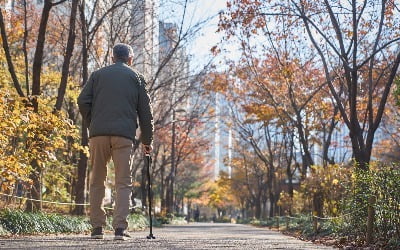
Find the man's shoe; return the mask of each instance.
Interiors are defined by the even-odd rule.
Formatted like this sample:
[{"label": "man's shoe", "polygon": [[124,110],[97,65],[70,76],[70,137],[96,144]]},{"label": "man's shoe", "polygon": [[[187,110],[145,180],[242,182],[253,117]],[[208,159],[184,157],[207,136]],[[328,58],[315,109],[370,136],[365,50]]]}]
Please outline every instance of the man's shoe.
[{"label": "man's shoe", "polygon": [[102,227],[95,227],[97,228],[93,228],[91,234],[91,238],[94,239],[102,239],[104,238],[103,229]]},{"label": "man's shoe", "polygon": [[115,229],[114,241],[115,240],[125,240],[126,238],[130,238],[131,236],[126,232],[125,231],[125,230],[121,228],[119,228]]}]

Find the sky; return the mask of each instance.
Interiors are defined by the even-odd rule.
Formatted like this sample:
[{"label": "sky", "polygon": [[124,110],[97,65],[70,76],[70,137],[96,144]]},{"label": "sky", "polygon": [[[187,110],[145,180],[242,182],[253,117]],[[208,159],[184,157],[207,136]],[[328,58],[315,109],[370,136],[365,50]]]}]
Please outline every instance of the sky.
[{"label": "sky", "polygon": [[[212,47],[218,44],[221,40],[223,34],[216,33],[219,19],[218,13],[226,8],[226,0],[189,0],[184,26],[185,29],[204,20],[211,18],[195,36],[195,39],[187,45],[187,50],[188,54],[192,55],[190,66],[193,69],[197,69],[207,63],[212,56],[210,51]],[[182,17],[183,6],[178,4],[179,5],[171,5],[166,8],[172,9],[173,16],[169,14],[172,12],[161,10],[160,15],[161,19],[172,22],[179,23]]]}]

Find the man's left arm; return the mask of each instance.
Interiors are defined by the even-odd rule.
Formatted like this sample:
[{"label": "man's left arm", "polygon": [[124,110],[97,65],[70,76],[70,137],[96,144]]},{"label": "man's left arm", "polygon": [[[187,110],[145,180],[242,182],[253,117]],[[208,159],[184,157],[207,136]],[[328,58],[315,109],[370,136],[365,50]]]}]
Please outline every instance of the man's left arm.
[{"label": "man's left arm", "polygon": [[147,92],[146,87],[146,83],[143,77],[139,75],[141,82],[139,85],[139,97],[137,109],[138,114],[139,118],[139,123],[141,131],[141,136],[140,141],[141,139],[142,144],[149,146],[152,144],[153,138],[154,126],[153,121],[153,117],[151,103],[149,94]]},{"label": "man's left arm", "polygon": [[93,95],[94,74],[94,72],[90,75],[89,79],[85,85],[78,98],[78,104],[80,112],[88,127],[90,124],[91,118],[91,114]]}]

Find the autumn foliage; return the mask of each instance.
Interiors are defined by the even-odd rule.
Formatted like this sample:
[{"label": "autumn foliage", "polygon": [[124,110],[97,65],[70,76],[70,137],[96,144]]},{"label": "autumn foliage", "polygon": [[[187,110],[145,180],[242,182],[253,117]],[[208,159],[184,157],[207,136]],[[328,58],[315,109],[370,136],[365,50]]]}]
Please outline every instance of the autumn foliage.
[{"label": "autumn foliage", "polygon": [[[224,103],[228,108],[226,124],[235,130],[235,151],[232,160],[232,190],[236,208],[257,218],[286,214],[307,213],[319,217],[341,217],[349,211],[344,207],[349,204],[347,199],[354,198],[351,209],[358,207],[365,215],[366,207],[363,202],[357,203],[360,196],[364,203],[370,194],[368,187],[353,189],[356,182],[354,176],[357,171],[367,171],[376,161],[391,164],[398,161],[398,139],[399,129],[397,98],[400,57],[398,46],[400,35],[399,4],[393,1],[288,1],[229,0],[225,11],[221,12],[218,30],[224,39],[211,50],[223,63],[216,63],[214,72],[209,75],[205,88],[224,96]],[[358,227],[354,222],[350,227]],[[396,183],[397,177],[390,180]]]}]

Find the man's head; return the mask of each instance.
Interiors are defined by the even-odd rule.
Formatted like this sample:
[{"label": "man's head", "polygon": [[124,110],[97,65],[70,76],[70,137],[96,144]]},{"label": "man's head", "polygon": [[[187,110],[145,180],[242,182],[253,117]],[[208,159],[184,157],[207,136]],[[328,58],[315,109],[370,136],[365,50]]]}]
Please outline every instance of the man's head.
[{"label": "man's head", "polygon": [[122,62],[127,64],[130,65],[132,64],[133,54],[133,52],[132,47],[126,44],[122,43],[117,43],[113,48],[113,62]]}]

